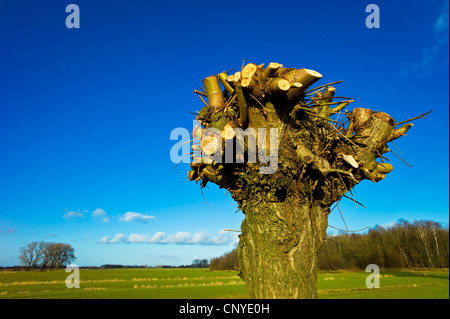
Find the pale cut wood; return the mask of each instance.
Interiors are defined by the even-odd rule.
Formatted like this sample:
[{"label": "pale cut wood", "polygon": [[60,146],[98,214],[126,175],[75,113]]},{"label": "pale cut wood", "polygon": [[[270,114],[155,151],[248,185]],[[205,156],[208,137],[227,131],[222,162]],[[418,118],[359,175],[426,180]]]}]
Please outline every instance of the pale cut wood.
[{"label": "pale cut wood", "polygon": [[257,66],[255,64],[251,63],[248,64],[243,67],[241,75],[243,79],[244,78],[250,78],[255,74],[257,70]]},{"label": "pale cut wood", "polygon": [[234,75],[234,82],[238,82],[240,80],[241,76],[241,72],[239,71],[237,71]]},{"label": "pale cut wood", "polygon": [[285,92],[289,90],[291,86],[289,82],[285,79],[281,78],[273,78],[268,82],[268,84],[267,86],[271,94],[279,94],[283,92]]}]

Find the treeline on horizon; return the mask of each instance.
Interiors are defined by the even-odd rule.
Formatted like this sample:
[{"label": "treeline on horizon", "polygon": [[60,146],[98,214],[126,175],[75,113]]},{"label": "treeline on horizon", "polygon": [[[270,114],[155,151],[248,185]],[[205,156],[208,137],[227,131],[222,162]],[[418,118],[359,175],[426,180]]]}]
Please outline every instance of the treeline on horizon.
[{"label": "treeline on horizon", "polygon": [[[330,236],[326,238],[319,254],[318,269],[323,270],[335,270],[344,269],[348,270],[363,269],[370,264],[375,264],[382,268],[449,268],[449,229],[436,222],[428,220],[409,222],[405,220],[399,220],[396,224],[388,228],[378,226],[363,234],[342,232],[338,235]],[[210,260],[209,270],[235,270],[239,268],[237,248],[224,255]]]}]

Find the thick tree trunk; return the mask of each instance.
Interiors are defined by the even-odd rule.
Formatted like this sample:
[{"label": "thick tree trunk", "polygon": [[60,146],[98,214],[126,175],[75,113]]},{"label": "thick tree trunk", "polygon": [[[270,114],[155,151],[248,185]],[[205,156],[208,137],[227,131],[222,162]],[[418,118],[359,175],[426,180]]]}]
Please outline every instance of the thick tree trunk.
[{"label": "thick tree trunk", "polygon": [[244,209],[245,219],[242,224],[238,252],[241,277],[245,280],[249,294],[251,298],[302,298],[307,299],[316,298],[317,293],[316,285],[317,277],[316,273],[318,252],[322,244],[326,231],[329,208],[317,206],[312,208],[310,202],[304,202],[297,198],[288,198],[283,202],[273,202],[261,201],[257,205]]}]

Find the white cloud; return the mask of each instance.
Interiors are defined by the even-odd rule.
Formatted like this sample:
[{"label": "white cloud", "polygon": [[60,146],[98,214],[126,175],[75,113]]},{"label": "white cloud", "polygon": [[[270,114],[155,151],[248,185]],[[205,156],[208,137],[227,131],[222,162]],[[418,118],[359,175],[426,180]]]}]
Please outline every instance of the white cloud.
[{"label": "white cloud", "polygon": [[100,242],[105,243],[109,243],[111,238],[110,236],[104,236],[100,241]]},{"label": "white cloud", "polygon": [[166,235],[166,233],[162,232],[156,232],[152,238],[151,238],[149,242],[152,243],[157,243],[161,241]]},{"label": "white cloud", "polygon": [[149,241],[148,235],[144,234],[143,234],[131,233],[126,241],[126,242],[131,243],[145,243]]},{"label": "white cloud", "polygon": [[102,210],[104,209],[98,208],[94,210],[91,214],[92,217],[100,217],[98,216],[102,217],[107,215],[106,211]]},{"label": "white cloud", "polygon": [[100,219],[103,222],[109,222],[111,218],[107,215],[106,211],[100,208],[96,208],[91,214],[92,217],[96,219]]},{"label": "white cloud", "polygon": [[123,241],[125,237],[125,234],[121,233],[117,233],[112,239],[110,236],[104,236],[101,240],[102,243],[107,243],[111,244],[115,243],[119,243]]},{"label": "white cloud", "polygon": [[216,237],[212,237],[207,233],[203,231],[192,234],[189,232],[183,232],[181,231],[168,236],[163,232],[157,232],[151,237],[147,234],[132,233],[127,237],[122,233],[117,233],[112,239],[110,236],[106,236],[101,239],[101,243],[136,243],[159,244],[195,245],[222,245],[235,244],[239,241],[237,233],[233,232],[229,232],[221,230]]},{"label": "white cloud", "polygon": [[110,243],[118,243],[122,241],[125,237],[126,236],[122,233],[117,233],[114,238],[113,237],[110,241]]},{"label": "white cloud", "polygon": [[119,221],[130,222],[138,222],[147,223],[149,220],[157,218],[155,216],[145,215],[140,213],[132,212],[126,212],[126,213],[122,215],[119,219]]},{"label": "white cloud", "polygon": [[63,214],[62,218],[69,220],[80,218],[84,218],[86,216],[78,210],[76,211],[69,211],[68,209],[67,213]]}]

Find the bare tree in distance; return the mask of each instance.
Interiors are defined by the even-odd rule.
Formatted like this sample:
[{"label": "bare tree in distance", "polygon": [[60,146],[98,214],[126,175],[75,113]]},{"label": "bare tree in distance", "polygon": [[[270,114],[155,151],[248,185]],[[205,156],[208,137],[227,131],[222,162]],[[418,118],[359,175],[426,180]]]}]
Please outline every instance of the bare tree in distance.
[{"label": "bare tree in distance", "polygon": [[58,269],[70,263],[76,259],[74,252],[74,248],[70,244],[62,243],[37,242],[35,241],[28,244],[20,249],[19,259],[23,265],[25,265],[28,269],[37,268],[40,264],[44,270],[44,268],[51,268]]},{"label": "bare tree in distance", "polygon": [[318,254],[326,234],[331,205],[340,201],[343,196],[352,198],[351,189],[363,180],[382,181],[393,168],[385,155],[391,151],[387,144],[402,136],[414,125],[410,122],[425,115],[398,123],[386,113],[365,108],[345,109],[355,100],[337,95],[335,85],[343,81],[326,84],[311,90],[310,86],[323,77],[319,72],[308,69],[285,68],[280,63],[271,63],[267,66],[248,63],[235,73],[224,72],[204,78],[201,90],[195,90],[205,105],[196,115],[199,125],[194,128],[191,150],[191,169],[188,174],[189,179],[200,183],[202,189],[209,181],[228,191],[246,216],[242,223],[238,249],[240,273],[252,298],[314,298],[318,295],[316,286]]},{"label": "bare tree in distance", "polygon": [[21,264],[25,265],[28,269],[36,268],[41,261],[44,251],[44,246],[43,242],[38,243],[37,241],[33,241],[25,246],[20,248],[19,261],[20,259]]}]

